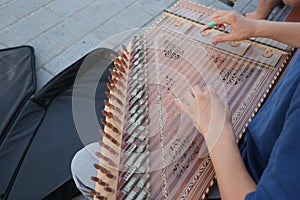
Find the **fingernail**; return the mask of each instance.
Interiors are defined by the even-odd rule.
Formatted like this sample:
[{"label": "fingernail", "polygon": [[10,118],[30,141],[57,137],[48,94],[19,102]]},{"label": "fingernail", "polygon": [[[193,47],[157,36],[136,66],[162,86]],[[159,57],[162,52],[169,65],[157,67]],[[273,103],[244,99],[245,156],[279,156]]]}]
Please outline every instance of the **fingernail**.
[{"label": "fingernail", "polygon": [[217,42],[214,38],[212,41],[212,45],[216,45],[217,43]]},{"label": "fingernail", "polygon": [[209,25],[205,25],[202,29],[202,32],[208,29],[209,27]]}]

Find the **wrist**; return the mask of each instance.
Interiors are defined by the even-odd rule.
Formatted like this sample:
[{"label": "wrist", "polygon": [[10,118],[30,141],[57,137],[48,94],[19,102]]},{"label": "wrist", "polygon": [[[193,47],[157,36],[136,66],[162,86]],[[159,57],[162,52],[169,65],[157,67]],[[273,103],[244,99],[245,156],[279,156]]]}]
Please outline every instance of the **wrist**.
[{"label": "wrist", "polygon": [[266,20],[253,20],[254,26],[253,31],[251,37],[265,37],[267,32],[266,28],[267,22]]},{"label": "wrist", "polygon": [[208,131],[204,138],[205,138],[206,144],[208,148],[209,151],[212,151],[212,149],[218,146],[222,146],[222,144],[228,145],[228,143],[234,143],[235,145],[235,139],[233,131],[232,124],[229,122],[225,122],[222,127],[216,128],[211,129],[213,130]]}]

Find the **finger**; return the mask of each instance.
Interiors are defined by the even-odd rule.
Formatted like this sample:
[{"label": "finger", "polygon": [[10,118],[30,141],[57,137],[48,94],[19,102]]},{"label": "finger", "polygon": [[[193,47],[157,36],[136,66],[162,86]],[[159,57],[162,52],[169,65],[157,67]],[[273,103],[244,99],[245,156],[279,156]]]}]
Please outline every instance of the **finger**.
[{"label": "finger", "polygon": [[208,24],[203,27],[202,30],[203,31],[205,31],[207,29],[220,26],[220,27],[224,27],[225,29],[225,25],[223,24],[229,24],[230,26],[231,22],[231,18],[230,15],[226,15],[224,16],[218,17],[214,19],[213,20],[208,22]]},{"label": "finger", "polygon": [[215,44],[228,41],[238,41],[238,40],[235,35],[231,34],[228,34],[224,33],[226,34],[221,34],[217,36],[212,39],[212,43]]},{"label": "finger", "polygon": [[201,90],[199,86],[197,85],[195,86],[191,89],[192,95],[196,97],[197,99],[198,97],[201,92]]},{"label": "finger", "polygon": [[221,16],[214,19],[215,26],[216,25],[220,25],[229,24],[229,26],[232,22],[232,18],[230,14],[226,14],[228,15]]},{"label": "finger", "polygon": [[211,22],[216,18],[222,17],[223,16],[229,14],[229,11],[221,10],[219,11],[217,11],[212,15],[208,18],[207,23],[204,27],[203,26],[202,31],[204,31],[211,28],[209,24],[208,23]]},{"label": "finger", "polygon": [[207,91],[207,86],[205,85],[201,87],[201,90],[203,93]]},{"label": "finger", "polygon": [[174,101],[175,104],[177,108],[178,108],[185,112],[186,113],[190,113],[188,112],[189,108],[188,105],[185,104],[178,99],[176,98]]},{"label": "finger", "polygon": [[226,29],[226,26],[223,24],[219,25],[216,25],[216,28],[224,30]]},{"label": "finger", "polygon": [[210,27],[209,25],[205,25],[204,27],[203,25],[202,31],[204,31],[211,28]]},{"label": "finger", "polygon": [[200,96],[201,96],[201,95],[205,90],[205,86],[200,88],[200,87],[201,86],[197,85],[193,87],[192,90],[191,89],[193,95],[197,98]]},{"label": "finger", "polygon": [[215,88],[211,85],[208,85],[207,87],[207,91],[210,93],[215,93],[216,92]]},{"label": "finger", "polygon": [[218,11],[217,11],[209,17],[208,22],[220,17],[224,16],[230,13],[230,11],[220,10]]},{"label": "finger", "polygon": [[189,92],[185,92],[185,94],[183,96],[183,100],[188,103],[192,101],[194,98],[194,97],[191,91],[187,91]]},{"label": "finger", "polygon": [[213,96],[211,95],[215,96],[220,99],[220,97],[217,91],[214,87],[210,85],[210,87],[209,85],[207,91],[209,92],[209,96],[210,95]]},{"label": "finger", "polygon": [[177,98],[175,98],[174,101],[176,107],[180,109],[181,105],[181,103],[179,99]]},{"label": "finger", "polygon": [[[212,26],[209,24],[205,25],[202,29],[202,31],[206,31],[205,30],[213,28],[213,27],[224,30],[226,29],[226,26],[223,24],[217,24],[213,26]],[[209,22],[213,22],[213,23],[215,22],[211,21]]]}]

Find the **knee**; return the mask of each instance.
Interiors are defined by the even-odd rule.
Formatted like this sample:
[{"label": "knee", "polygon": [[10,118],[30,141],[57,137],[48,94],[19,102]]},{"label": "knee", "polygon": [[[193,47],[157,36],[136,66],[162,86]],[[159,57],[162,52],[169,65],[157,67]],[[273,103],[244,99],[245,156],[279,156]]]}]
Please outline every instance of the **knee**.
[{"label": "knee", "polygon": [[97,170],[93,168],[93,164],[96,163],[98,163],[98,160],[96,156],[95,157],[95,152],[100,151],[100,149],[97,143],[93,143],[80,150],[76,153],[71,162],[71,172],[73,177],[76,182],[76,180],[83,181],[80,179],[85,179],[86,176],[90,176],[96,174]]},{"label": "knee", "polygon": [[80,175],[82,170],[83,170],[82,167],[81,162],[82,164],[83,160],[82,158],[84,157],[83,153],[84,155],[84,149],[82,149],[76,153],[71,162],[71,172],[74,180],[77,180],[79,176]]},{"label": "knee", "polygon": [[83,175],[83,170],[84,170],[82,165],[80,164],[83,162],[81,158],[83,157],[82,155],[84,151],[84,149],[82,149],[76,153],[71,162],[71,171],[72,177],[77,187],[80,191],[82,194],[87,195],[89,194],[85,194],[88,189],[86,188],[85,187],[84,179],[81,178],[85,175]]}]

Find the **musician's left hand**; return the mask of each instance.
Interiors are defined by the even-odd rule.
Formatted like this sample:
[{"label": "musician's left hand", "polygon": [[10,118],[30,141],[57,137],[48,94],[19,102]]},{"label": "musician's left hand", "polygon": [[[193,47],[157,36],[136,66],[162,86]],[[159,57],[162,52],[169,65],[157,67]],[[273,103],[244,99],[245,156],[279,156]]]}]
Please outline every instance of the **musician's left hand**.
[{"label": "musician's left hand", "polygon": [[228,106],[223,103],[220,99],[215,89],[211,86],[206,87],[201,89],[199,86],[194,86],[191,91],[185,94],[182,103],[177,99],[175,102],[178,107],[188,115],[199,132],[203,135],[207,142],[208,139],[214,143],[221,132],[223,128],[227,124],[231,126],[231,119],[230,121],[231,115]]},{"label": "musician's left hand", "polygon": [[[212,43],[218,43],[228,41],[235,41],[244,40],[257,35],[256,32],[257,27],[260,22],[260,21],[247,18],[235,11],[229,11],[219,10],[221,11],[217,11],[207,20],[214,23],[216,28],[225,29],[225,24],[230,26],[231,28],[231,32],[227,34],[220,34],[214,38],[213,37]],[[207,24],[204,28],[204,30],[210,27]]]}]

